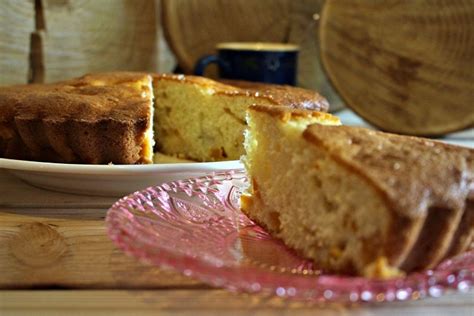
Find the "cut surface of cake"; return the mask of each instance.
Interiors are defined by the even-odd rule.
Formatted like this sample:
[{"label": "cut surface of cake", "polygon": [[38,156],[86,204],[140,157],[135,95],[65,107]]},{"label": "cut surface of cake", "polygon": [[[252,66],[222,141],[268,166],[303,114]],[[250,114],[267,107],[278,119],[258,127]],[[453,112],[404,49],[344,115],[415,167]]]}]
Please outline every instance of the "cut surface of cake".
[{"label": "cut surface of cake", "polygon": [[325,99],[315,92],[293,87],[228,81],[236,85],[224,84],[201,77],[177,75],[154,75],[155,115],[154,126],[158,150],[162,153],[199,161],[237,160],[244,153],[243,144],[244,139],[243,134],[246,126],[245,115],[247,108],[251,105],[257,103],[271,105],[284,105],[290,108],[305,108],[324,111],[328,110],[328,104]]},{"label": "cut surface of cake", "polygon": [[286,245],[315,262],[319,267],[334,272],[386,278],[421,269],[432,268],[443,259],[466,250],[473,240],[474,228],[474,150],[420,138],[383,133],[361,128],[335,125],[325,120],[309,125],[296,114],[286,109],[278,110],[264,106],[251,106],[248,118],[249,127],[245,143],[247,153],[244,162],[251,186],[241,198],[242,210],[252,219],[263,226],[274,236],[283,240]]},{"label": "cut surface of cake", "polygon": [[121,72],[89,75],[78,78],[53,84],[12,86],[0,88],[0,157],[55,162],[103,164],[109,163],[120,164],[151,163],[153,154],[153,131],[152,127],[153,109],[152,78],[146,74]]}]

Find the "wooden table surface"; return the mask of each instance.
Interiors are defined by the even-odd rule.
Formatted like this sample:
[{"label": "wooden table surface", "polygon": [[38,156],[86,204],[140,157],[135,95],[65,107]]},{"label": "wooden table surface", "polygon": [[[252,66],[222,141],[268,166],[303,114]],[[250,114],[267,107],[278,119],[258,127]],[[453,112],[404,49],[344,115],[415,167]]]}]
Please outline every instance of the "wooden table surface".
[{"label": "wooden table surface", "polygon": [[[347,315],[474,315],[474,291],[462,294],[451,294],[435,299],[425,299],[420,301],[374,305],[345,306],[337,305],[311,305],[249,295],[232,293],[219,289],[211,288],[202,283],[175,273],[144,265],[125,255],[113,245],[106,235],[104,219],[107,210],[117,198],[93,197],[53,192],[33,187],[0,169],[0,315],[110,315],[135,314],[139,315],[177,313],[186,315],[215,314],[294,315],[298,314]],[[452,142],[474,147],[474,134],[472,130],[451,137]],[[342,120],[357,125],[365,124],[346,113],[341,113]]]}]

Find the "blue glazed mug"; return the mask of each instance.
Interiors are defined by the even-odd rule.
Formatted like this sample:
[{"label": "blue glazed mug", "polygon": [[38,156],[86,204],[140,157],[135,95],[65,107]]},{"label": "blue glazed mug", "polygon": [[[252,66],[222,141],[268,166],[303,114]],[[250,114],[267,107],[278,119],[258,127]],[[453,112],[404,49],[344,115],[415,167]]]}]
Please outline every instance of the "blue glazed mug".
[{"label": "blue glazed mug", "polygon": [[228,79],[252,81],[279,84],[296,85],[297,69],[297,62],[299,49],[298,46],[292,44],[276,43],[233,42],[232,42],[227,43],[221,43],[216,46],[218,54],[205,56],[199,59],[194,68],[194,74],[202,76],[207,66],[212,63],[218,64],[219,77],[222,79]]}]

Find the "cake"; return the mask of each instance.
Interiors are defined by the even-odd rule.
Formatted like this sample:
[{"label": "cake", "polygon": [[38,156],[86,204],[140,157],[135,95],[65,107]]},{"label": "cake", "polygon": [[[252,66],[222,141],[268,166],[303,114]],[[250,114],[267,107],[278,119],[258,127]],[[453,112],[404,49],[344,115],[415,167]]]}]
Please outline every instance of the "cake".
[{"label": "cake", "polygon": [[236,81],[226,81],[225,84],[201,77],[177,75],[155,75],[154,80],[155,110],[154,128],[156,137],[157,149],[164,154],[181,157],[197,161],[210,161],[233,160],[239,159],[244,153],[243,142],[243,134],[246,126],[245,115],[248,106],[256,103],[270,105],[283,105],[289,108],[303,108],[324,111],[328,110],[328,104],[325,99],[315,92],[294,87]]},{"label": "cake", "polygon": [[273,105],[285,105],[291,108],[306,108],[325,111],[328,107],[327,101],[316,93],[302,89],[284,86],[247,84],[239,82],[234,86],[199,77],[179,75],[164,75],[127,72],[93,74],[62,82],[40,85],[23,85],[0,88],[0,157],[53,162],[101,164],[133,164],[154,162],[153,146],[163,154],[173,159],[165,159],[160,154],[155,161],[213,161],[239,159],[243,151],[243,133],[245,126],[245,112],[248,106],[254,103]]},{"label": "cake", "polygon": [[474,150],[420,138],[390,134],[356,127],[339,126],[325,114],[316,113],[316,117],[282,108],[255,105],[249,108],[248,117],[249,129],[246,134],[244,163],[251,185],[241,199],[241,208],[249,217],[303,256],[314,261],[320,267],[331,272],[385,278],[421,269],[432,268],[442,260],[470,248],[474,233]]},{"label": "cake", "polygon": [[36,85],[23,85],[0,88],[0,157],[55,162],[101,164],[111,163],[118,164],[152,163],[153,154],[153,104],[152,77],[146,74],[124,72],[89,75],[80,78],[52,84]]}]

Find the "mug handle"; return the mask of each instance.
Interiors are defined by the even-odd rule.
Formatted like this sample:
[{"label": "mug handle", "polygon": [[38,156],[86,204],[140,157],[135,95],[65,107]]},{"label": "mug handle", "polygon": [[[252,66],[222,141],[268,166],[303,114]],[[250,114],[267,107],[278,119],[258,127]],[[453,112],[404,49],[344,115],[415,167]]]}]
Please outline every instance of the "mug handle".
[{"label": "mug handle", "polygon": [[194,75],[202,76],[204,73],[205,69],[209,64],[214,63],[218,64],[219,67],[225,67],[225,63],[216,55],[207,55],[202,57],[197,61],[193,71]]}]

